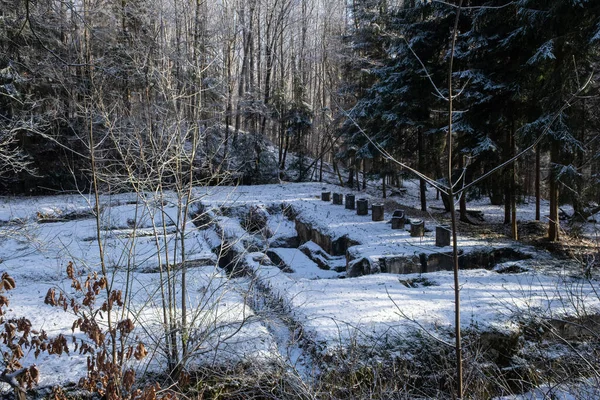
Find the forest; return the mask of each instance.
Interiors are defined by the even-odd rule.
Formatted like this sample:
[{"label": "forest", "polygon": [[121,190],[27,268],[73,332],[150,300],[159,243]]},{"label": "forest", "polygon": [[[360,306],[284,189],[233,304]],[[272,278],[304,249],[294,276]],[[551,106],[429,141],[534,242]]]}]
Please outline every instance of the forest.
[{"label": "forest", "polygon": [[600,205],[600,2],[585,0],[0,0],[0,350],[3,354],[0,392],[13,398],[198,399],[476,398],[487,399],[598,398],[600,381],[599,219]]}]

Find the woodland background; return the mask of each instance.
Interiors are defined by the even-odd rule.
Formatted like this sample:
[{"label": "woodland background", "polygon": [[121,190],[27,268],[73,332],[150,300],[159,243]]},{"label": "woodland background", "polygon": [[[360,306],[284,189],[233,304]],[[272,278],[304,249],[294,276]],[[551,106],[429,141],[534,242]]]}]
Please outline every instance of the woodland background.
[{"label": "woodland background", "polygon": [[[443,2],[368,0],[131,1],[40,1],[3,0],[0,15],[0,124],[4,154],[2,191],[32,194],[90,186],[86,152],[91,130],[102,153],[99,157],[115,179],[125,169],[122,148],[141,156],[156,138],[199,133],[196,174],[211,180],[229,177],[244,183],[264,183],[281,179],[306,180],[317,162],[339,163],[350,169],[345,184],[359,186],[357,171],[398,184],[403,170],[386,161],[372,146],[375,142],[396,158],[440,180],[443,176],[448,111],[443,98],[448,76],[447,65],[456,6]],[[455,102],[456,170],[468,165],[466,181],[518,153],[544,133],[545,137],[533,152],[478,187],[472,195],[488,194],[494,204],[506,203],[506,222],[510,222],[510,202],[525,194],[551,199],[550,219],[555,219],[559,202],[571,202],[578,215],[598,196],[598,117],[597,74],[600,38],[599,5],[591,1],[493,1],[469,1],[463,5],[454,57],[453,86],[462,91]],[[592,77],[577,99],[569,97]],[[299,157],[292,163],[285,159],[291,151]],[[137,137],[134,150],[129,138]]]}]

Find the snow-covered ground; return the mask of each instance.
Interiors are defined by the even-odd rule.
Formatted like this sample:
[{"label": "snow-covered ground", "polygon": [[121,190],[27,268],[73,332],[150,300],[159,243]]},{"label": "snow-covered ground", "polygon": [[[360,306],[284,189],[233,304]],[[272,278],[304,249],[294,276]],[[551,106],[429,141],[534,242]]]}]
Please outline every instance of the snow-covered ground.
[{"label": "snow-covered ground", "polygon": [[[384,221],[373,222],[370,216],[358,216],[355,211],[320,200],[322,190],[347,194],[351,190],[327,184],[304,183],[238,187],[195,187],[194,194],[213,218],[214,224],[198,229],[188,217],[184,240],[186,260],[193,265],[188,272],[188,303],[196,320],[197,356],[191,364],[208,360],[286,359],[293,362],[301,358],[298,346],[284,356],[282,335],[290,335],[290,330],[269,323],[248,299],[248,292],[256,289],[248,277],[230,278],[217,265],[215,250],[224,241],[234,244],[235,252],[245,252],[243,258],[262,287],[268,288],[289,310],[289,317],[302,326],[304,333],[326,351],[341,348],[350,339],[372,344],[410,337],[410,333],[423,329],[443,336],[451,329],[454,319],[454,286],[452,273],[445,271],[422,274],[376,274],[350,278],[338,269],[344,258],[331,259],[332,269],[324,270],[297,248],[280,248],[297,234],[291,216],[332,239],[347,237],[351,244],[346,256],[349,260],[364,258],[374,262],[387,257],[408,257],[449,252],[450,248],[435,248],[433,231],[423,237],[410,237],[408,230],[392,230],[389,222],[391,214],[386,212]],[[52,287],[73,295],[65,269],[70,260],[82,276],[99,269],[100,264],[92,197],[62,195],[36,198],[4,198],[0,200],[0,267],[17,280],[17,288],[9,293],[11,302],[8,317],[27,316],[35,329],[45,329],[50,337],[59,334],[70,335],[74,315],[43,303],[47,290]],[[177,229],[184,224],[172,193],[161,201],[145,198],[141,202],[135,193],[101,197],[101,235],[108,267],[115,286],[124,290],[129,275],[131,302],[126,312],[138,326],[136,334],[157,352],[139,364],[140,368],[160,369],[163,364],[158,343],[162,334],[161,321],[160,265],[181,261],[181,241],[175,240]],[[458,239],[463,253],[492,248],[515,248],[533,258],[509,264],[521,266],[520,273],[502,273],[498,270],[473,269],[461,271],[462,327],[508,331],[515,329],[520,318],[541,314],[559,316],[571,314],[578,305],[585,304],[587,312],[599,312],[600,304],[594,282],[580,279],[554,262],[549,254],[505,239],[493,241],[463,236]],[[73,352],[61,356],[43,355],[36,361],[30,353],[24,361],[25,365],[36,362],[41,370],[42,386],[76,380],[85,374],[86,358]],[[244,214],[252,205],[266,212],[268,232],[250,234],[243,225]],[[469,205],[469,209],[481,210],[488,222],[503,216],[503,210],[482,200]],[[405,196],[393,198],[407,207],[418,207],[417,185],[407,181]],[[517,215],[520,222],[533,219],[533,204],[520,204]],[[266,250],[273,251],[288,269],[265,262]],[[442,207],[431,189],[429,204]],[[310,241],[303,249],[315,253],[318,246]],[[437,221],[428,219],[425,226],[432,231]],[[380,201],[368,194],[356,193],[357,197]],[[543,267],[553,262],[552,274]]]},{"label": "snow-covered ground", "polygon": [[[285,300],[306,329],[313,335],[316,341],[323,341],[329,346],[342,346],[350,336],[362,336],[364,340],[381,339],[381,335],[403,334],[420,326],[435,329],[452,327],[454,317],[454,289],[452,273],[443,271],[426,274],[430,286],[407,287],[401,281],[418,279],[420,274],[407,275],[379,274],[348,279],[316,279],[314,264],[293,250],[281,248],[278,253],[292,271],[284,272],[275,266],[267,266],[253,261],[261,258],[248,257],[258,276]],[[508,262],[507,266],[520,266],[521,273],[502,273],[492,270],[466,270],[461,272],[462,320],[463,327],[476,326],[482,329],[512,329],[518,321],[515,317],[537,313],[564,315],[574,312],[573,305],[564,301],[564,293],[571,293],[576,290],[581,300],[593,310],[600,308],[600,301],[593,286],[569,275],[571,271],[552,264],[554,268],[545,268],[552,257],[546,252],[505,239],[486,240],[470,237],[459,237],[459,248],[466,253],[475,250],[506,247],[517,249],[522,253],[530,255],[534,259]],[[370,216],[358,216],[355,211],[320,200],[321,190],[350,193],[348,189],[311,183],[301,184],[264,185],[259,190],[251,187],[239,187],[236,196],[225,190],[205,198],[211,204],[244,205],[270,205],[283,202],[294,207],[298,219],[317,227],[320,232],[335,238],[347,236],[360,244],[348,248],[348,253],[373,258],[446,252],[448,248],[436,248],[433,231],[420,238],[411,237],[406,230],[392,230],[387,222],[391,216],[387,212],[385,222],[372,222]],[[486,219],[500,219],[504,209],[486,204],[483,200],[468,207],[483,211]],[[530,205],[522,204],[517,214],[522,221],[534,218],[534,213]],[[414,190],[408,190],[407,196],[396,199],[401,203],[406,199],[409,206],[416,206]],[[436,221],[426,221],[426,227],[433,228]],[[337,278],[333,271],[321,271]],[[431,193],[430,203],[435,201],[435,194]],[[370,195],[357,194],[371,199]],[[329,278],[323,274],[319,278]]]},{"label": "snow-covered ground", "polygon": [[[69,312],[43,303],[49,288],[81,301],[81,296],[74,292],[66,273],[66,265],[72,260],[77,275],[84,280],[89,273],[100,270],[100,261],[92,199],[85,196],[54,196],[33,198],[4,198],[0,206],[0,220],[4,223],[0,230],[0,257],[2,270],[16,279],[17,288],[9,292],[10,306],[6,318],[26,316],[35,330],[44,329],[50,338],[61,334],[71,337],[73,321],[78,317]],[[165,265],[167,255],[177,262],[181,262],[181,242],[175,239],[178,214],[174,199],[168,197],[165,207],[159,209],[155,203],[144,200],[136,204],[136,195],[101,197],[101,217],[100,232],[106,263],[113,288],[130,294],[130,301],[124,315],[132,319],[137,327],[136,334],[151,350],[151,356],[141,361],[131,361],[139,370],[163,371],[165,363],[158,344],[163,335],[159,264]],[[249,358],[270,358],[276,350],[275,342],[248,305],[246,282],[228,278],[225,272],[217,266],[217,255],[211,251],[213,242],[219,240],[215,231],[197,230],[188,218],[185,236],[186,263],[201,265],[190,269],[187,278],[188,319],[194,326],[194,336],[190,342],[197,357],[190,364],[214,359],[217,350],[219,360],[224,363]],[[37,360],[31,350],[23,359],[23,365],[37,364],[41,373],[40,385],[49,386],[57,383],[76,382],[86,373],[86,356],[75,352],[59,356],[42,353]],[[173,298],[180,299],[180,293],[174,293]],[[75,332],[79,340],[83,334]]]}]

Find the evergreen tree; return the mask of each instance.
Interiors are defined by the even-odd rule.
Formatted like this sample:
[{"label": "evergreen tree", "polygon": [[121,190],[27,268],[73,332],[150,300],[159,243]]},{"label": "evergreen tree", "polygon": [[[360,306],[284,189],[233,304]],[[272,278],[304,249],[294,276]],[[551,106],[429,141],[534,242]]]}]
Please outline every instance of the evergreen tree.
[{"label": "evergreen tree", "polygon": [[[408,5],[389,13],[385,27],[381,33],[386,51],[384,57],[372,63],[372,67],[367,71],[373,82],[370,88],[366,89],[351,113],[352,121],[346,121],[345,128],[349,141],[357,150],[358,157],[373,158],[373,153],[378,153],[373,147],[373,142],[400,160],[413,160],[415,154],[419,154],[417,166],[421,171],[441,176],[439,151],[443,148],[444,121],[437,112],[443,103],[431,82],[442,87],[445,80],[442,60],[447,44],[445,40],[453,17],[444,11],[445,7],[435,3],[419,3],[415,5]],[[369,136],[371,141],[353,126],[356,121]],[[421,184],[422,199],[424,200],[424,180]]]},{"label": "evergreen tree", "polygon": [[[361,69],[370,79],[370,85],[356,92],[359,98],[343,128],[348,148],[354,149],[359,157],[372,157],[376,149],[353,124],[358,123],[374,142],[393,155],[418,167],[422,171],[441,178],[439,166],[447,115],[442,98],[449,95],[441,88],[446,87],[447,62],[452,55],[455,60],[453,82],[456,107],[454,119],[457,151],[453,164],[464,170],[467,181],[510,159],[545,132],[549,137],[540,144],[542,151],[549,151],[552,165],[549,181],[549,197],[551,201],[549,237],[555,241],[558,236],[558,187],[565,182],[573,182],[571,193],[581,193],[586,146],[593,117],[589,100],[564,109],[547,132],[545,128],[583,82],[597,63],[600,29],[598,4],[590,1],[551,1],[523,0],[510,4],[497,0],[470,2],[470,8],[463,10],[459,25],[459,34],[454,54],[449,54],[448,35],[456,9],[445,4],[429,2],[406,3],[404,7],[379,16],[386,24],[377,24],[381,38],[372,48],[386,50],[370,57],[370,67]],[[517,237],[516,222],[516,199],[522,179],[518,177],[519,165],[511,162],[496,178],[482,185],[494,203],[505,203],[505,223],[512,222],[513,236]],[[416,155],[426,142],[430,163]],[[356,30],[355,37],[357,43],[372,37]],[[569,196],[577,210],[582,207],[576,196]],[[462,198],[461,211],[467,210]],[[470,161],[466,166],[462,158],[467,157]],[[371,24],[375,18],[366,19]]]},{"label": "evergreen tree", "polygon": [[552,122],[548,134],[547,147],[550,153],[549,196],[550,203],[549,224],[549,239],[553,241],[559,238],[559,225],[558,210],[561,179],[565,182],[572,182],[581,178],[581,170],[574,166],[575,159],[585,150],[584,145],[585,139],[581,134],[581,124],[585,124],[585,118],[581,119],[581,104],[565,108],[557,118],[553,118],[556,112],[564,106],[567,101],[574,101],[571,97],[583,83],[586,75],[591,69],[595,59],[598,55],[598,44],[595,38],[598,31],[598,19],[600,15],[600,3],[589,1],[549,1],[523,0],[518,3],[518,15],[522,25],[523,42],[530,43],[528,59],[525,64],[526,70],[528,101],[533,105],[537,104],[538,108],[533,110],[531,122],[522,129],[524,136],[535,136],[540,134],[540,127]]},{"label": "evergreen tree", "polygon": [[[362,99],[367,89],[373,85],[377,78],[373,71],[381,65],[387,57],[386,50],[387,39],[386,34],[388,14],[387,0],[357,0],[352,3],[349,11],[352,17],[352,22],[350,28],[350,33],[347,38],[348,50],[350,54],[344,66],[345,81],[340,90],[343,95],[349,99],[347,106],[357,106],[356,101]],[[354,186],[355,172],[357,177],[361,162],[373,157],[368,147],[367,142],[360,131],[349,119],[341,126],[341,132],[345,139],[345,148],[338,154],[339,158],[346,160],[349,166],[349,175],[347,183],[350,187]],[[352,118],[356,117],[358,112],[356,108],[351,112]],[[360,182],[355,183],[360,190]]]}]

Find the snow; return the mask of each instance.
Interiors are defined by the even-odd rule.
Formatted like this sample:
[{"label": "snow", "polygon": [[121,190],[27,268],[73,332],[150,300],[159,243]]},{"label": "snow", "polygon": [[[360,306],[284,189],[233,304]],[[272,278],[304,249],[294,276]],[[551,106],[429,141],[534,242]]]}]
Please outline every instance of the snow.
[{"label": "snow", "polygon": [[518,395],[506,396],[495,398],[495,400],[544,400],[548,399],[565,400],[592,399],[596,399],[600,397],[600,389],[597,381],[592,380],[575,383],[571,383],[543,384],[526,393]]},{"label": "snow", "polygon": [[549,60],[553,60],[556,58],[554,54],[554,44],[553,40],[549,40],[540,46],[536,52],[527,62],[528,65],[533,65]]},{"label": "snow", "polygon": [[[452,273],[447,272],[430,273],[427,277],[438,284],[420,290],[410,289],[401,284],[396,275],[381,274],[343,280],[321,279],[315,280],[311,268],[305,268],[301,277],[299,267],[292,267],[294,273],[284,273],[279,268],[253,263],[257,275],[285,300],[305,328],[311,331],[316,339],[334,345],[347,339],[351,331],[370,332],[369,339],[392,328],[397,332],[415,328],[414,319],[422,325],[450,328],[454,318]],[[428,234],[423,238],[413,238],[405,231],[392,231],[386,222],[372,222],[369,217],[357,216],[354,211],[320,201],[321,190],[348,193],[348,189],[314,184],[295,184],[292,199],[285,185],[265,185],[260,191],[236,199],[235,204],[264,204],[276,198],[292,206],[298,214],[297,218],[334,238],[346,236],[361,243],[350,248],[349,253],[375,259],[386,256],[430,254],[448,250],[434,247],[434,235]],[[471,317],[463,319],[463,325],[509,329],[511,325],[505,321],[505,313],[524,314],[536,309],[567,313],[574,311],[554,298],[562,291],[569,290],[574,283],[565,277],[540,275],[535,270],[535,262],[525,261],[520,264],[534,264],[521,269],[531,272],[515,274],[478,270],[462,272],[463,314]],[[458,245],[465,252],[484,249],[516,246],[523,253],[538,256],[537,261],[547,259],[548,255],[535,249],[506,240],[491,242],[479,239],[461,237]],[[486,219],[497,220],[504,216],[502,207],[491,206],[484,200],[469,204],[469,208],[483,211]],[[286,264],[312,266],[312,261],[303,259],[296,250],[277,249],[281,258],[299,257],[302,261],[287,261]],[[583,285],[582,292],[593,309],[599,306],[592,287]],[[532,219],[534,211],[527,204],[517,212],[520,219]],[[411,196],[419,201],[410,189],[403,202]],[[407,275],[406,280],[420,275]]]},{"label": "snow", "polygon": [[316,263],[314,262],[298,249],[279,248],[271,250],[281,258],[282,262],[292,270],[292,271],[289,275],[294,277],[306,279],[325,279],[338,278],[339,274],[334,271],[320,269]]},{"label": "snow", "polygon": [[[214,225],[198,230],[188,218],[184,238],[186,260],[197,263],[188,269],[188,304],[195,322],[192,335],[195,352],[191,365],[219,360],[225,364],[245,360],[285,360],[294,366],[305,357],[284,317],[269,322],[254,299],[262,296],[255,283],[270,290],[273,299],[282,301],[291,319],[301,326],[305,335],[327,352],[342,348],[351,338],[363,343],[398,338],[408,339],[421,328],[444,337],[454,324],[454,275],[447,271],[402,275],[384,273],[350,278],[343,272],[321,269],[313,259],[337,268],[352,259],[365,258],[375,263],[383,257],[406,257],[447,252],[451,249],[435,247],[433,231],[420,238],[411,237],[407,230],[391,230],[391,210],[386,210],[385,221],[372,221],[370,216],[358,216],[355,211],[320,200],[321,191],[352,193],[378,203],[377,192],[359,193],[321,182],[238,187],[195,187],[193,197],[214,215]],[[74,315],[44,304],[45,293],[52,287],[74,296],[64,269],[71,260],[82,277],[99,269],[100,262],[93,209],[94,199],[89,196],[62,195],[32,198],[2,198],[0,202],[0,267],[16,279],[18,288],[8,293],[11,301],[8,317],[27,316],[35,329],[45,329],[51,337],[61,333],[70,336]],[[153,356],[134,365],[141,369],[160,370],[165,362],[157,344],[162,336],[159,268],[167,261],[181,262],[181,240],[176,234],[184,229],[176,195],[168,192],[162,202],[148,196],[129,194],[101,197],[101,234],[107,266],[115,288],[125,289],[128,273],[132,278],[128,289],[132,299],[125,313],[135,320],[137,336],[158,350]],[[493,248],[515,248],[533,258],[499,264],[495,270],[476,269],[460,271],[462,326],[511,331],[520,320],[541,314],[562,316],[574,313],[576,305],[584,303],[588,312],[599,312],[600,303],[592,283],[572,276],[569,270],[554,262],[547,253],[504,239],[487,240],[460,235],[458,244],[464,253]],[[85,374],[85,357],[72,352],[62,357],[43,355],[37,360],[29,353],[23,365],[39,364],[43,386],[76,381]],[[351,245],[345,258],[328,256],[315,242],[305,242],[301,249],[277,247],[296,235],[295,224],[282,209],[286,207],[300,221],[332,239],[347,237]],[[232,278],[217,266],[217,257],[213,251],[225,241],[231,242],[253,272],[250,277]],[[272,235],[250,234],[240,223],[249,206],[259,206],[268,213],[267,226]],[[469,203],[469,209],[481,210],[486,221],[499,222],[503,216],[503,208],[490,205],[486,198]],[[405,194],[394,198],[405,207],[419,207],[418,182],[405,181]],[[518,205],[518,221],[533,220],[534,210],[532,202]],[[268,261],[264,251],[271,250],[292,270],[288,273]],[[433,190],[428,190],[428,205],[442,207]],[[426,228],[432,230],[439,221],[426,217]],[[577,301],[566,295],[577,293]],[[418,283],[426,276],[427,285]]]},{"label": "snow", "polygon": [[[345,342],[358,333],[360,342],[374,341],[383,335],[403,337],[422,327],[435,331],[452,329],[454,318],[454,293],[453,276],[451,272],[437,272],[427,274],[427,278],[433,285],[424,287],[408,288],[400,281],[420,278],[420,274],[399,275],[387,274],[370,275],[351,279],[328,280],[296,279],[272,267],[256,266],[259,277],[267,282],[287,303],[306,330],[311,333],[317,342],[325,342],[328,348],[343,347]],[[564,315],[575,312],[572,306],[561,301],[560,293],[570,292],[577,285],[582,300],[594,310],[600,310],[600,304],[592,287],[571,278],[558,279],[533,273],[504,274],[483,270],[461,271],[462,323],[463,328],[476,326],[480,329],[512,330],[518,320],[513,318],[523,317],[540,312],[550,312]]]},{"label": "snow", "polygon": [[[70,297],[78,297],[71,287],[65,271],[68,262],[72,260],[77,271],[84,277],[90,272],[99,270],[100,260],[96,232],[96,226],[91,207],[92,202],[87,196],[55,196],[27,199],[3,199],[0,209],[0,216],[6,223],[1,229],[0,266],[17,281],[17,288],[8,293],[11,303],[6,318],[24,316],[30,319],[34,329],[44,329],[51,338],[61,334],[70,337],[75,314],[44,304],[44,298],[49,288],[54,288]],[[136,209],[135,196],[123,195],[117,197],[101,197],[101,234],[106,263],[113,288],[126,291],[128,269],[134,272],[128,289],[132,295],[126,314],[133,319],[137,327],[136,335],[147,344],[157,343],[163,334],[161,321],[160,276],[156,271],[169,255],[171,262],[181,262],[181,239],[175,239],[177,211],[171,204],[160,210],[153,204],[142,202]],[[186,262],[200,261],[202,266],[189,269],[187,282],[190,313],[188,320],[197,321],[191,341],[192,345],[197,344],[195,363],[214,359],[217,351],[220,362],[238,361],[247,358],[270,358],[275,350],[274,343],[264,326],[253,317],[253,312],[246,302],[246,288],[241,283],[227,277],[221,269],[216,267],[217,257],[211,250],[211,245],[219,241],[218,232],[197,230],[189,220],[185,227]],[[23,365],[37,364],[41,372],[40,385],[45,386],[76,381],[86,373],[86,356],[72,351],[69,355],[58,356],[43,354],[36,361],[33,354],[26,354]],[[134,363],[139,368],[161,371],[165,364],[159,351],[152,358]],[[59,218],[74,212],[79,213],[81,219],[63,220]],[[53,222],[38,223],[38,218],[52,218]]]},{"label": "snow", "polygon": [[268,223],[269,230],[273,234],[271,238],[269,238],[269,243],[272,245],[283,239],[283,240],[294,237],[297,235],[295,227],[295,224],[284,216],[283,213],[278,213],[269,218]]}]

